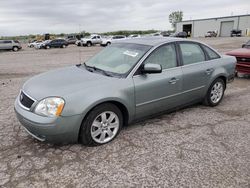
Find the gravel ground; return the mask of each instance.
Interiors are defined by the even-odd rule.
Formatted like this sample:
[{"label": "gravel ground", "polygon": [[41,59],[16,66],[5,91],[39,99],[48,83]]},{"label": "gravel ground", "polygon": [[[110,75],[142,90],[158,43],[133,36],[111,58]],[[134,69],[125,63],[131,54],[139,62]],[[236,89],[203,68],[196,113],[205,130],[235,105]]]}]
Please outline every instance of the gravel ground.
[{"label": "gravel ground", "polygon": [[[14,100],[24,82],[33,75],[53,69],[82,62],[102,49],[102,47],[93,47],[89,48],[83,47],[70,46],[65,49],[38,50],[25,48],[19,52],[0,52],[0,187],[104,187],[246,187],[250,188],[250,83],[249,78],[238,78],[228,86],[224,99],[220,105],[214,108],[197,105],[175,112],[150,119],[125,127],[114,141],[106,145],[98,147],[86,147],[79,144],[59,146],[38,142],[27,134],[15,117],[13,106]],[[207,43],[222,52],[241,46],[248,38],[230,38],[196,39]]]}]

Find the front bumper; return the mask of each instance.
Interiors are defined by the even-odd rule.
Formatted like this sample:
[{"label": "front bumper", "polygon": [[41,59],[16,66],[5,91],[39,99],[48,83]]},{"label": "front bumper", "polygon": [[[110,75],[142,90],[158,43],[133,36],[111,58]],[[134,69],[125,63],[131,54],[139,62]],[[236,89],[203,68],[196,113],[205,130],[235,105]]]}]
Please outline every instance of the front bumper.
[{"label": "front bumper", "polygon": [[87,43],[87,41],[81,41],[82,46],[83,45],[86,45]]},{"label": "front bumper", "polygon": [[19,104],[18,101],[18,97],[15,102],[15,109],[16,115],[18,119],[28,133],[35,138],[41,141],[45,141],[51,143],[58,143],[62,144],[67,143],[76,143],[78,140],[78,136],[82,120],[82,119],[81,115],[68,116],[66,117],[62,116],[53,118],[40,116],[22,108]]}]

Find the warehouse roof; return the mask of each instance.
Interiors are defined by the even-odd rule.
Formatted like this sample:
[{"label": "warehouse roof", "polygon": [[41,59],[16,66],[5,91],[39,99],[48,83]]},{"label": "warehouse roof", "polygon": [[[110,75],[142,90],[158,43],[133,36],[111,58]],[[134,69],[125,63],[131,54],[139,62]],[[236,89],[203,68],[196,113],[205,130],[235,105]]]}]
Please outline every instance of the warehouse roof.
[{"label": "warehouse roof", "polygon": [[180,22],[176,22],[179,23],[185,22],[200,21],[206,20],[217,19],[232,18],[237,17],[241,17],[250,16],[250,14],[243,14],[245,15],[241,15],[229,16],[220,17],[206,18],[200,19],[186,20]]}]

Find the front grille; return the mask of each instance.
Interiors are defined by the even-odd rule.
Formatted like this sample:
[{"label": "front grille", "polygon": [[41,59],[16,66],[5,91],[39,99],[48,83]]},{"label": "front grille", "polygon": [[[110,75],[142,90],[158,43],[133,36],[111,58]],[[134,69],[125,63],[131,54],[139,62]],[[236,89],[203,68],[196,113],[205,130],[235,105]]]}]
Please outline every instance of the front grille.
[{"label": "front grille", "polygon": [[28,96],[23,92],[21,91],[19,99],[21,104],[25,107],[28,108],[30,108],[35,101]]},{"label": "front grille", "polygon": [[236,69],[238,72],[245,73],[250,73],[250,67],[248,63],[248,65],[246,64],[240,63],[236,65]]},{"label": "front grille", "polygon": [[237,61],[239,62],[243,62],[250,63],[250,58],[238,57],[236,57]]}]

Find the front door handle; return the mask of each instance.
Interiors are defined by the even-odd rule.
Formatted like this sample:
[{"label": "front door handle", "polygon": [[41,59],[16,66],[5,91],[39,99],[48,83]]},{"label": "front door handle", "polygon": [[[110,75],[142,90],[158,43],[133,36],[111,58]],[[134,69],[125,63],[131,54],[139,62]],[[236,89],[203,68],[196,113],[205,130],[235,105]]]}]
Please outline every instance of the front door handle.
[{"label": "front door handle", "polygon": [[208,69],[204,72],[208,75],[210,75],[214,70],[212,67],[211,69]]},{"label": "front door handle", "polygon": [[172,79],[168,82],[171,84],[176,84],[176,82],[180,79],[178,79],[174,77],[175,78],[170,78]]}]

